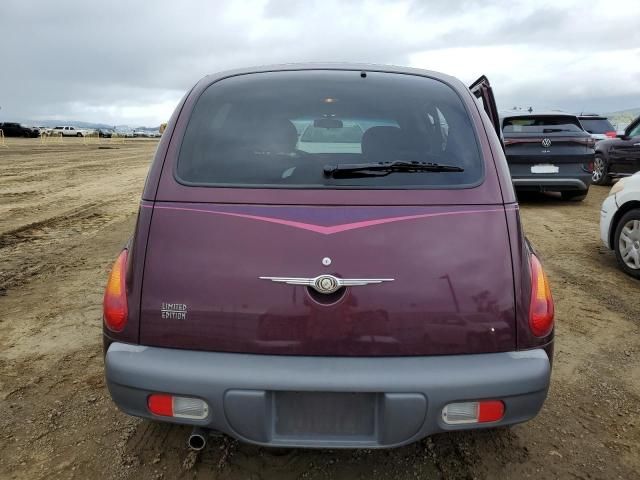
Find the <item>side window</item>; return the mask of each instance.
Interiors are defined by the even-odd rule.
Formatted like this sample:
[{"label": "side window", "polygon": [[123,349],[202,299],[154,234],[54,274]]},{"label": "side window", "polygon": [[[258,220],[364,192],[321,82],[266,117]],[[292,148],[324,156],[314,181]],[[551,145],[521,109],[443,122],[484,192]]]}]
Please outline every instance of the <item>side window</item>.
[{"label": "side window", "polygon": [[639,123],[629,132],[629,136],[633,137],[640,136],[640,123]]}]

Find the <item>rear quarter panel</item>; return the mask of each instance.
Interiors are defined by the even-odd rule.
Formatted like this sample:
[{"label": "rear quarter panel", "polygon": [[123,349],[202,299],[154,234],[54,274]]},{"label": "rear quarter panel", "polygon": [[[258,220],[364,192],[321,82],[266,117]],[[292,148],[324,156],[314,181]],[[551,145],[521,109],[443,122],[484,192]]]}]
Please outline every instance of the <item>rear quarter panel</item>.
[{"label": "rear quarter panel", "polygon": [[[517,346],[519,350],[537,348],[548,345],[553,341],[554,331],[544,337],[537,337],[533,335],[529,326],[529,312],[531,297],[531,278],[530,255],[535,253],[526,238],[521,223],[519,208],[505,210],[510,239],[514,281],[514,290],[516,317],[516,324]],[[537,255],[543,264],[545,259]],[[553,284],[551,286],[553,292]]]}]

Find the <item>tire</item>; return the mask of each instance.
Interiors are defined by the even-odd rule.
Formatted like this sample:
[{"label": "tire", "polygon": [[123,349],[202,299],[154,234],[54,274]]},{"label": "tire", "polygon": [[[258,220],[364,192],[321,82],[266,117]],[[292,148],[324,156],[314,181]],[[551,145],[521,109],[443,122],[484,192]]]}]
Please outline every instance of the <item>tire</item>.
[{"label": "tire", "polygon": [[592,178],[592,183],[599,185],[605,186],[611,184],[611,176],[609,175],[607,162],[604,157],[600,154],[596,154],[594,160]]},{"label": "tire", "polygon": [[78,132],[76,136],[78,137],[82,137],[84,135],[80,132]]},{"label": "tire", "polygon": [[617,261],[623,271],[636,279],[640,279],[640,209],[634,209],[627,212],[621,217],[616,226],[613,245]]},{"label": "tire", "polygon": [[562,191],[561,193],[561,197],[563,200],[570,201],[583,201],[586,197],[588,193],[588,188],[587,190],[569,191]]}]

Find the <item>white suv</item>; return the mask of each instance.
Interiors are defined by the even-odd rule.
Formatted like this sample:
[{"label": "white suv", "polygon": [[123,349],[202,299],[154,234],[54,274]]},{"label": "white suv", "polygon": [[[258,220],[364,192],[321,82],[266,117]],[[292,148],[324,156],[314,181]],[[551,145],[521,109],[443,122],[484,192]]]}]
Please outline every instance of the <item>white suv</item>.
[{"label": "white suv", "polygon": [[52,135],[72,136],[77,137],[81,137],[86,135],[87,131],[82,129],[77,128],[72,126],[56,126],[52,131]]},{"label": "white suv", "polygon": [[607,247],[615,251],[617,260],[624,272],[640,280],[640,171],[632,176],[621,179],[612,188],[609,195],[602,203],[600,227],[602,240]]}]

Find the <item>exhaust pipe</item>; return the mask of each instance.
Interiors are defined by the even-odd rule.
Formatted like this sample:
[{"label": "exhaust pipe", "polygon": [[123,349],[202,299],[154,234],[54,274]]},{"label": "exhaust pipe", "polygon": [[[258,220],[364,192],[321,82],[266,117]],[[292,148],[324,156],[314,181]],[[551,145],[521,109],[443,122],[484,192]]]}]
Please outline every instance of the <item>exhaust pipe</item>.
[{"label": "exhaust pipe", "polygon": [[208,429],[196,426],[193,429],[188,439],[188,445],[191,450],[198,451],[202,450],[206,445],[207,438],[209,434]]}]

